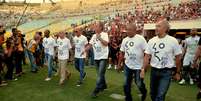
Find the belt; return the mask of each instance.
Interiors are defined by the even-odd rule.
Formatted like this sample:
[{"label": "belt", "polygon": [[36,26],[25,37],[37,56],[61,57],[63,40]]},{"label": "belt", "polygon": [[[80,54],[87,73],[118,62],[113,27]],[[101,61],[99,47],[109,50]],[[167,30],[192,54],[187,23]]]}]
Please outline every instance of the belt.
[{"label": "belt", "polygon": [[173,70],[173,68],[163,67],[165,68],[160,68],[152,67],[153,70],[161,71],[164,70]]}]

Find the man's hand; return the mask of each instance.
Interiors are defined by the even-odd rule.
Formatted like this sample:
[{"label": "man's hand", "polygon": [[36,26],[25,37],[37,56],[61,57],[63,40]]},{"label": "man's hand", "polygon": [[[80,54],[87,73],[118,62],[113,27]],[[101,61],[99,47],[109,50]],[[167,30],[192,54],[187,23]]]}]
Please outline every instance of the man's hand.
[{"label": "man's hand", "polygon": [[102,35],[98,34],[96,36],[98,40],[101,40],[101,36]]},{"label": "man's hand", "polygon": [[83,52],[81,52],[80,56],[83,56],[85,52],[84,50]]},{"label": "man's hand", "polygon": [[180,73],[176,73],[173,78],[178,81],[182,78],[181,77]]},{"label": "man's hand", "polygon": [[198,68],[199,67],[197,62],[195,61],[193,61],[193,63],[191,67],[194,68]]},{"label": "man's hand", "polygon": [[140,76],[140,78],[144,79],[145,75],[145,70],[143,69],[141,69]]},{"label": "man's hand", "polygon": [[122,71],[123,67],[120,62],[117,66],[117,72],[118,72]]}]

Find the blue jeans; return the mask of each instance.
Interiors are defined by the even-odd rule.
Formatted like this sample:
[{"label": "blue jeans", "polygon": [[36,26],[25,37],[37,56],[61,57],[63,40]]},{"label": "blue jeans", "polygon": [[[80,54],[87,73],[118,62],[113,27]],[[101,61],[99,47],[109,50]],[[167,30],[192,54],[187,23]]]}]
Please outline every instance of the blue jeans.
[{"label": "blue jeans", "polygon": [[97,89],[98,90],[102,90],[107,88],[105,77],[106,67],[106,59],[102,59],[100,60],[95,60],[95,62],[97,73],[96,90]]},{"label": "blue jeans", "polygon": [[84,76],[84,72],[85,74],[84,69],[84,58],[75,58],[75,66],[76,70],[80,72],[80,80],[82,83]]},{"label": "blue jeans", "polygon": [[90,65],[94,65],[94,55],[93,48],[90,48],[89,53],[89,63]]},{"label": "blue jeans", "polygon": [[150,76],[151,81],[150,85],[151,93],[150,91],[152,101],[165,101],[165,96],[169,88],[171,80],[172,74],[172,70],[167,68],[163,69],[159,69],[152,67],[151,72],[151,78]]},{"label": "blue jeans", "polygon": [[30,62],[31,66],[31,71],[36,71],[37,70],[36,61],[34,56],[32,52],[28,51],[27,52]]},{"label": "blue jeans", "polygon": [[147,91],[144,83],[142,77],[141,79],[140,74],[141,70],[136,70],[138,69],[134,70],[133,70],[129,68],[127,68],[129,67],[125,65],[125,70],[124,68],[125,74],[125,80],[124,89],[124,93],[126,97],[125,96],[125,101],[132,101],[131,88],[132,81],[134,78],[135,82],[135,83],[142,94],[146,94]]},{"label": "blue jeans", "polygon": [[53,69],[53,56],[48,54],[45,54],[48,64],[48,77],[51,78]]}]

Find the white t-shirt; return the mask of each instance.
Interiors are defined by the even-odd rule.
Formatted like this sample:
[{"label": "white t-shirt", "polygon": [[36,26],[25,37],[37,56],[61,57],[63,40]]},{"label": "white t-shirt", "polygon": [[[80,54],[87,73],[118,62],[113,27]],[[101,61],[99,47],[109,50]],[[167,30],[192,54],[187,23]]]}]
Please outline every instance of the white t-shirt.
[{"label": "white t-shirt", "polygon": [[85,47],[88,43],[88,41],[86,37],[82,35],[78,37],[76,35],[73,39],[73,42],[75,46],[75,58],[86,58],[86,54],[85,52],[82,56],[82,52],[86,51],[85,50]]},{"label": "white t-shirt", "polygon": [[54,47],[56,46],[56,42],[55,39],[51,38],[53,37],[46,38],[46,36],[43,40],[43,42],[44,52],[50,55],[54,55]]},{"label": "white t-shirt", "polygon": [[[102,41],[98,40],[96,34],[94,34],[91,39],[89,43],[92,45],[94,52],[94,59],[97,60],[104,59],[108,59],[108,57],[109,51],[108,46],[104,46],[101,42]],[[102,39],[108,42],[109,42],[109,38],[107,33],[103,32],[100,33]]]},{"label": "white t-shirt", "polygon": [[159,68],[159,69],[162,68],[170,68],[174,67],[174,63],[175,63],[174,59],[176,55],[182,54],[182,51],[177,40],[175,40],[177,39],[171,36],[167,35],[163,38],[158,38],[160,37],[156,36],[153,38],[149,40],[148,45],[145,51],[146,54],[150,54],[151,55],[151,59],[150,63],[152,67]]},{"label": "white t-shirt", "polygon": [[69,59],[69,51],[72,47],[69,39],[65,37],[64,39],[58,38],[57,42],[58,48],[58,59],[62,60]]},{"label": "white t-shirt", "polygon": [[189,36],[191,37],[186,38],[184,42],[185,43],[185,47],[187,48],[183,62],[184,67],[185,66],[190,65],[190,62],[191,64],[195,55],[195,52],[197,48],[200,37],[198,36],[194,36],[196,37]]},{"label": "white t-shirt", "polygon": [[143,36],[136,34],[135,36],[131,38],[127,37],[123,39],[120,50],[125,53],[124,58],[125,56],[125,64],[129,67],[127,68],[134,69],[141,69],[141,68],[143,64],[143,62],[144,52],[147,46],[147,43]]}]

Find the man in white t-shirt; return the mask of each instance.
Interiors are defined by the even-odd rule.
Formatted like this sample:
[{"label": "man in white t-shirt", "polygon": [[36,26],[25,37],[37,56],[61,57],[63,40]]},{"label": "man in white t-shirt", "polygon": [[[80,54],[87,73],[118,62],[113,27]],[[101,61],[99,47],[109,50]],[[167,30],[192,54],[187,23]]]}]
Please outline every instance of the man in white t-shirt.
[{"label": "man in white t-shirt", "polygon": [[47,81],[51,80],[52,73],[53,67],[53,63],[54,49],[56,45],[56,43],[54,39],[50,36],[50,31],[49,30],[45,30],[44,33],[45,38],[43,40],[43,44],[45,55],[45,59],[48,65],[48,75],[46,79],[44,80]]},{"label": "man in white t-shirt", "polygon": [[104,32],[103,33],[104,25],[102,22],[97,22],[95,25],[95,30],[96,34],[93,35],[86,50],[89,50],[92,46],[93,48],[94,53],[94,57],[97,73],[97,77],[96,86],[94,90],[91,95],[93,98],[97,97],[97,94],[101,91],[102,91],[107,88],[107,86],[105,78],[106,66],[106,62],[108,58],[109,52],[108,46],[109,40],[108,34]]},{"label": "man in white t-shirt", "polygon": [[75,28],[74,33],[75,33],[75,37],[73,39],[73,45],[75,49],[75,57],[74,55],[75,59],[75,66],[76,70],[80,73],[80,78],[78,82],[77,81],[77,86],[81,86],[79,85],[83,84],[83,79],[85,78],[86,74],[86,72],[84,72],[84,60],[86,57],[86,55],[85,48],[88,43],[88,42],[87,38],[83,35],[82,34],[82,29],[80,28]]},{"label": "man in white t-shirt", "polygon": [[156,34],[158,35],[149,40],[148,45],[145,51],[145,54],[143,66],[141,70],[141,77],[144,78],[144,72],[147,68],[150,60],[151,70],[151,78],[150,83],[151,93],[150,91],[152,101],[165,101],[165,96],[167,92],[170,85],[172,74],[172,69],[176,62],[176,68],[175,79],[179,80],[180,79],[180,75],[181,57],[182,52],[181,48],[177,48],[179,47],[179,44],[177,40],[173,37],[168,35],[167,32],[169,29],[169,24],[167,20],[162,20],[156,23]]},{"label": "man in white t-shirt", "polygon": [[196,97],[198,101],[200,98],[201,100],[201,61],[199,61],[201,58],[201,39],[200,37],[198,44],[198,46],[196,50],[194,59],[193,60],[193,68],[197,68],[198,70],[198,78],[197,83],[198,81],[198,86],[199,90]]},{"label": "man in white t-shirt", "polygon": [[[143,36],[136,34],[136,27],[135,23],[129,23],[126,27],[126,32],[128,36],[127,37],[123,39],[120,50],[121,52],[120,54],[122,58],[119,60],[122,61],[124,60],[123,57],[124,55],[125,60],[125,69],[124,67],[125,77],[126,75],[125,80],[124,87],[125,101],[132,101],[131,89],[131,85],[133,80],[134,79],[137,86],[141,92],[142,95],[141,100],[141,101],[145,101],[146,96],[147,92],[143,79],[143,78],[140,77],[140,74],[141,68],[143,64],[144,50],[146,49],[147,45],[147,43]],[[118,69],[121,69],[120,62],[118,65]]]},{"label": "man in white t-shirt", "polygon": [[58,55],[58,63],[59,61],[58,65],[59,69],[58,70],[60,71],[58,71],[60,74],[60,80],[59,84],[62,85],[63,85],[65,80],[66,80],[66,76],[68,80],[71,74],[70,71],[69,72],[67,68],[66,68],[69,57],[69,51],[72,47],[71,46],[70,40],[66,37],[65,32],[60,32],[59,34],[59,38],[57,39]]},{"label": "man in white t-shirt", "polygon": [[197,35],[197,31],[196,29],[192,29],[190,35],[191,33],[191,36],[185,39],[184,44],[185,48],[184,49],[184,54],[185,54],[183,62],[182,77],[183,79],[178,83],[181,84],[185,84],[185,81],[189,79],[191,85],[194,84],[192,77],[192,73],[193,69],[192,70],[191,64],[193,63],[193,59],[195,55],[196,48],[197,48],[200,37],[198,36]]}]

